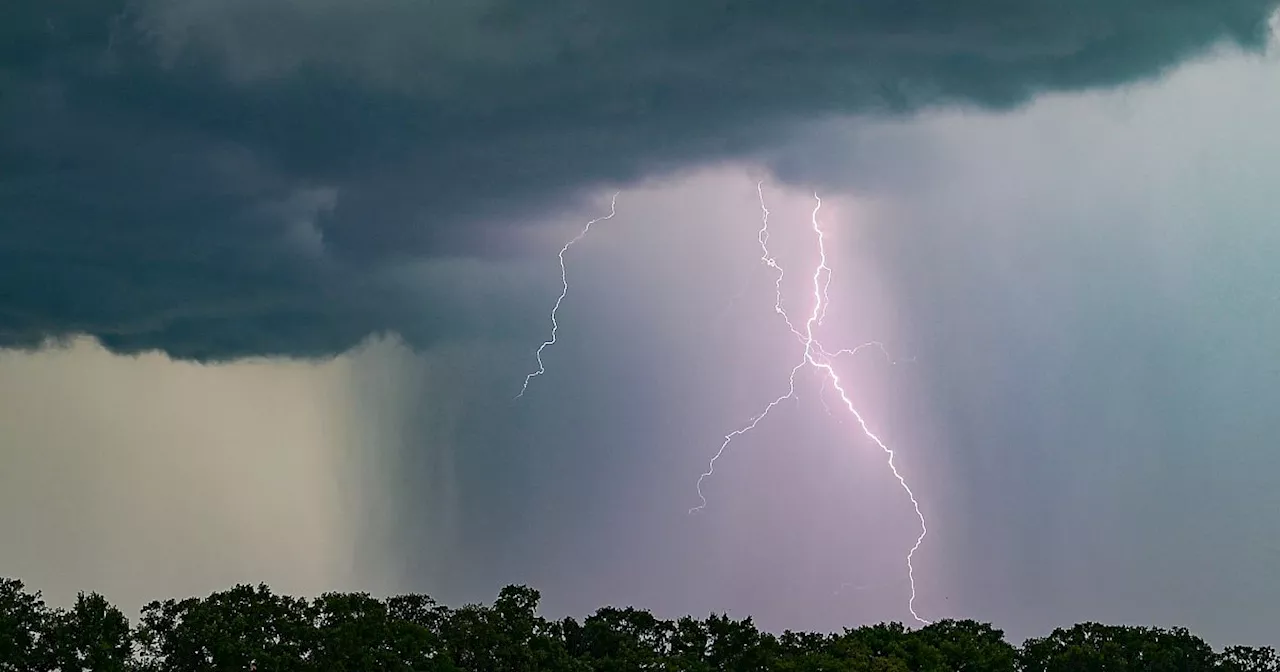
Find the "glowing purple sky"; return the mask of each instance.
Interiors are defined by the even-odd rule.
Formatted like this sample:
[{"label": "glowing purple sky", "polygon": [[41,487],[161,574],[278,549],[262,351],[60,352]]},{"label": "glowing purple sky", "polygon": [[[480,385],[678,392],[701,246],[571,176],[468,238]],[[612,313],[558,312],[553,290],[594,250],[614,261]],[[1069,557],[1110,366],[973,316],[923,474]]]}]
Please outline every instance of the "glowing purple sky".
[{"label": "glowing purple sky", "polygon": [[[917,175],[876,174],[875,158],[813,148],[813,162],[883,183],[828,198],[835,277],[827,342],[883,341],[906,362],[891,366],[873,355],[847,363],[856,403],[901,458],[933,526],[918,560],[921,615],[986,618],[1022,637],[1069,620],[1186,623],[1216,638],[1260,638],[1274,591],[1261,568],[1274,557],[1263,475],[1276,465],[1265,447],[1271,421],[1261,410],[1278,389],[1264,346],[1276,327],[1275,236],[1261,192],[1275,169],[1270,142],[1250,131],[1277,106],[1261,84],[1274,66],[1231,61],[1190,67],[1167,82],[1115,94],[1052,99],[1013,116],[937,115],[911,123],[857,128],[853,149],[885,143],[921,154]],[[602,601],[646,604],[666,613],[723,608],[756,615],[767,627],[828,627],[885,618],[907,620],[902,556],[917,528],[878,451],[822,411],[815,378],[801,374],[797,405],[782,407],[718,464],[706,517],[679,515],[697,502],[689,483],[722,437],[783,391],[797,345],[772,313],[771,275],[758,261],[753,173],[727,167],[621,193],[617,218],[574,251],[569,274],[579,279],[562,311],[562,338],[539,392],[526,397],[513,438],[544,449],[512,466],[477,459],[476,473],[519,473],[535,485],[508,520],[505,542],[486,541],[496,575],[517,575],[550,587],[548,606],[576,612]],[[776,246],[794,269],[813,262],[806,226],[811,203],[806,190],[768,183]],[[805,306],[802,272],[787,292]],[[568,217],[559,234],[571,235],[580,223]],[[1232,125],[1217,120],[1225,108],[1238,117]]]}]

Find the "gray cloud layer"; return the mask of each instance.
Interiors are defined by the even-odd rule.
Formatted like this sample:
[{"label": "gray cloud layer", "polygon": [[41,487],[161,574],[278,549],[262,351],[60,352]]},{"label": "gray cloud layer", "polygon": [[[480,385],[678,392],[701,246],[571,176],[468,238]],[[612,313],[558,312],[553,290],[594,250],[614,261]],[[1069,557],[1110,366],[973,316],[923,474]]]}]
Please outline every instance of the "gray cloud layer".
[{"label": "gray cloud layer", "polygon": [[[509,254],[517,245],[521,213],[563,207],[587,189],[726,158],[759,156],[807,122],[835,115],[901,115],[948,104],[1013,107],[1045,91],[1116,85],[1152,76],[1223,41],[1258,48],[1278,0],[1151,0],[1007,3],[990,0],[835,2],[552,1],[537,4],[494,0],[483,2],[200,0],[47,3],[19,0],[0,13],[0,346],[27,347],[78,333],[91,334],[115,351],[162,350],[174,356],[211,360],[258,355],[323,356],[343,351],[374,331],[396,331],[418,346],[450,335],[444,327],[469,300],[441,273],[405,272],[410,260]],[[515,328],[525,316],[517,310],[504,324],[473,314],[452,329],[494,333]]]}]

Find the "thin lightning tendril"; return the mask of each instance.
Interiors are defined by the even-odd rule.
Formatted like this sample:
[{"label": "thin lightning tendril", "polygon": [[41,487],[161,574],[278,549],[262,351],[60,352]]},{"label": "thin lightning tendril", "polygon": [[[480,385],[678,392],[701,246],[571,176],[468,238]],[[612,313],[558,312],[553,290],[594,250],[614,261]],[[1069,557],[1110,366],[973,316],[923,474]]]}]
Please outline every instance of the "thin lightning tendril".
[{"label": "thin lightning tendril", "polygon": [[[829,416],[834,417],[834,416],[830,407],[826,400],[826,392],[829,382],[829,378],[826,376],[822,376],[821,381],[820,388],[818,393],[821,404],[825,412]],[[843,424],[841,419],[840,423]]]},{"label": "thin lightning tendril", "polygon": [[818,214],[822,204],[820,197],[814,193],[816,203],[811,216],[812,229],[816,235],[819,260],[812,277],[814,306],[802,329],[795,326],[782,306],[782,284],[784,272],[767,248],[769,211],[765,205],[761,182],[758,186],[762,213],[762,225],[758,235],[762,253],[761,260],[776,272],[775,289],[775,310],[804,347],[802,360],[791,369],[787,392],[774,400],[743,426],[725,435],[721,445],[709,462],[707,470],[698,478],[696,490],[701,504],[688,510],[692,513],[706,509],[707,501],[702,489],[703,482],[714,474],[715,464],[735,439],[753,430],[782,401],[795,397],[795,376],[800,369],[808,364],[824,375],[823,392],[829,383],[839,396],[841,402],[857,422],[864,435],[886,454],[889,468],[910,500],[922,530],[905,558],[910,588],[908,609],[914,619],[927,626],[930,622],[918,615],[914,606],[916,595],[913,559],[927,534],[927,525],[916,497],[895,464],[895,453],[870,428],[861,414],[857,411],[832,363],[839,355],[854,354],[868,347],[877,347],[889,357],[882,343],[874,341],[853,348],[828,352],[814,336],[814,327],[821,324],[826,314],[832,271],[827,263],[824,233],[818,221]]},{"label": "thin lightning tendril", "polygon": [[545,373],[546,369],[542,357],[543,350],[556,343],[559,324],[557,320],[557,313],[569,290],[565,260],[565,255],[570,248],[588,235],[592,226],[599,222],[611,219],[616,215],[616,203],[619,192],[615,192],[611,200],[610,213],[606,216],[590,220],[578,234],[567,242],[561,249],[558,255],[562,284],[562,290],[554,305],[550,315],[550,319],[552,326],[550,338],[542,343],[535,352],[538,368],[526,376],[521,389],[515,398],[519,399],[523,397],[532,379]]}]

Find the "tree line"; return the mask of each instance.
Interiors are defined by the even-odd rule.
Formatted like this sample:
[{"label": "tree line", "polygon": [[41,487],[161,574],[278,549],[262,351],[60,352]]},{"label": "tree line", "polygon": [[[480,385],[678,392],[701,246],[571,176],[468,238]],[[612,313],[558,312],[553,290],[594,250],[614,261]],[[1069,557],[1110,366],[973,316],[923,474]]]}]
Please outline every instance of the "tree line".
[{"label": "tree line", "polygon": [[1272,648],[1233,646],[1218,652],[1188,630],[1081,623],[1013,646],[999,629],[973,620],[946,620],[913,630],[895,622],[849,629],[839,633],[763,632],[748,618],[737,620],[721,614],[665,620],[639,609],[604,607],[584,619],[548,620],[538,615],[539,591],[523,586],[507,586],[492,604],[450,608],[420,594],[379,598],[363,593],[328,593],[312,600],[274,594],[267,586],[240,585],[205,597],[147,603],[136,624],[98,593],[81,594],[70,608],[52,608],[18,580],[0,579],[0,672],[225,672],[242,670],[328,672],[714,672],[1280,672],[1280,658]]}]

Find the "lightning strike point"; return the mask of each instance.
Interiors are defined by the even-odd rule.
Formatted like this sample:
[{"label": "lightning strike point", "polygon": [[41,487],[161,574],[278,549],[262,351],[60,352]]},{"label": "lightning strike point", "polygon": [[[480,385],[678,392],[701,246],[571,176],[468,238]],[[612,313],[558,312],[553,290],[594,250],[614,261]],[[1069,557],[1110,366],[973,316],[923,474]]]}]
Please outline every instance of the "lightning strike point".
[{"label": "lightning strike point", "polygon": [[552,326],[550,338],[542,343],[536,350],[535,355],[538,366],[536,370],[528,374],[524,380],[520,391],[514,398],[519,399],[524,396],[532,379],[547,372],[542,357],[544,350],[557,342],[558,328],[557,313],[569,290],[565,260],[565,255],[570,248],[588,235],[592,226],[599,222],[611,219],[616,215],[616,201],[620,192],[615,192],[611,198],[610,213],[605,216],[590,220],[577,235],[564,244],[558,254],[562,284],[562,290],[554,305],[550,315],[550,319]]}]

